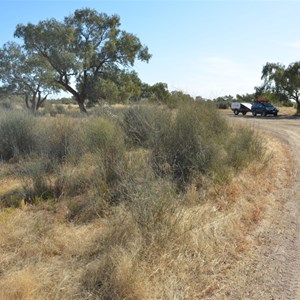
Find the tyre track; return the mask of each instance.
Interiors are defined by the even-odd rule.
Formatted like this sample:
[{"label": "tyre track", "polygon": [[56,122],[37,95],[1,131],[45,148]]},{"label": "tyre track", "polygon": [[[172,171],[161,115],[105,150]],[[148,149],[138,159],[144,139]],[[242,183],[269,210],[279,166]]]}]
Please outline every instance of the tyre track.
[{"label": "tyre track", "polygon": [[256,270],[255,278],[260,278],[255,281],[260,283],[260,287],[252,287],[256,292],[250,299],[291,300],[300,300],[300,119],[295,117],[263,118],[241,117],[233,117],[233,121],[248,123],[253,128],[275,137],[287,145],[292,154],[293,162],[295,166],[295,172],[292,185],[286,189],[275,192],[274,196],[277,201],[283,202],[282,210],[280,216],[275,224],[271,224],[269,229],[265,234],[265,239],[269,241],[268,245],[261,248],[261,258],[257,265]]}]

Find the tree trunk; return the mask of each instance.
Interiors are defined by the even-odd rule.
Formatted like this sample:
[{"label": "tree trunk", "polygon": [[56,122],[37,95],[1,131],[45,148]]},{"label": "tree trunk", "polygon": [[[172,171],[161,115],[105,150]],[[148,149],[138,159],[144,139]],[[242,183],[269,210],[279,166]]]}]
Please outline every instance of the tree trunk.
[{"label": "tree trunk", "polygon": [[42,104],[46,101],[48,94],[46,95],[42,98],[42,96],[41,92],[38,92],[38,100],[36,106],[36,111],[40,108]]},{"label": "tree trunk", "polygon": [[37,105],[36,100],[37,100],[36,97],[37,96],[35,92],[34,94],[31,101],[31,110],[33,114],[35,114],[37,109]]},{"label": "tree trunk", "polygon": [[297,108],[296,106],[297,111],[296,114],[299,115],[300,115],[300,103],[298,99],[296,102],[297,104]]},{"label": "tree trunk", "polygon": [[25,102],[27,109],[30,109],[29,101],[29,97],[28,94],[25,94]]},{"label": "tree trunk", "polygon": [[78,101],[79,108],[81,113],[87,113],[87,111],[85,107],[84,102],[80,102]]}]

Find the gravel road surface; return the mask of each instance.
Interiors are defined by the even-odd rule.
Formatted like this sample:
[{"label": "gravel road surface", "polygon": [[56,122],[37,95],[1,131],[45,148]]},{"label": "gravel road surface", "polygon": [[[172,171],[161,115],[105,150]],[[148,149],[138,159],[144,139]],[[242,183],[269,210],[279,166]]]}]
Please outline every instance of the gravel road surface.
[{"label": "gravel road surface", "polygon": [[266,136],[271,135],[278,139],[287,146],[291,153],[291,158],[295,167],[294,173],[291,177],[291,184],[286,188],[275,193],[276,200],[283,204],[276,220],[271,223],[268,228],[265,228],[264,239],[269,242],[260,249],[260,259],[257,263],[256,273],[249,280],[249,289],[256,291],[246,299],[259,299],[266,300],[270,299],[279,300],[291,300],[300,299],[300,117],[290,116],[266,117],[236,116],[228,113],[228,117],[235,123],[249,124],[253,128],[261,132]]}]

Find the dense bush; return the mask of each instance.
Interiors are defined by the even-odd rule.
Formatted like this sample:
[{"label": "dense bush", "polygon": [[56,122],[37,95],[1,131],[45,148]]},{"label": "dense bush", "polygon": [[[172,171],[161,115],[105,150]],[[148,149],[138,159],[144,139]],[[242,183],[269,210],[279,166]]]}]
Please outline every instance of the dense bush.
[{"label": "dense bush", "polygon": [[24,155],[29,154],[34,147],[34,137],[33,130],[36,122],[32,115],[26,113],[22,111],[0,111],[0,159],[7,161],[11,159],[20,155]]},{"label": "dense bush", "polygon": [[227,130],[227,124],[223,118],[215,112],[211,106],[201,103],[191,103],[191,104],[180,107],[172,121],[162,129],[153,144],[153,165],[158,174],[165,175],[171,175],[176,181],[182,185],[190,180],[193,175],[205,174],[210,171],[215,160],[218,159],[220,150],[222,148],[221,139],[222,134],[226,134]]},{"label": "dense bush", "polygon": [[167,124],[170,117],[170,112],[163,111],[163,108],[156,106],[144,105],[142,106],[135,106],[125,110],[123,120],[123,128],[125,132],[128,144],[134,146],[148,147],[153,141],[156,135],[161,129],[161,128]]},{"label": "dense bush", "polygon": [[64,118],[54,118],[56,119],[40,120],[40,125],[36,132],[36,137],[35,135],[36,143],[36,151],[40,156],[48,158],[54,161],[60,162],[64,161],[69,158],[79,159],[84,151],[84,143],[81,125],[80,121]]},{"label": "dense bush", "polygon": [[94,170],[91,179],[91,183],[99,196],[110,202],[118,202],[122,195],[122,181],[124,178],[124,170],[126,154],[124,135],[122,130],[115,120],[105,117],[100,118],[92,118],[88,120],[84,131],[87,151],[93,153],[93,160]]},{"label": "dense bush", "polygon": [[180,106],[181,105],[189,104],[189,102],[194,101],[194,98],[192,97],[188,94],[186,94],[180,91],[172,91],[166,102],[167,106],[170,108],[176,108]]},{"label": "dense bush", "polygon": [[234,168],[238,170],[243,168],[252,162],[256,160],[260,160],[262,161],[265,157],[265,151],[264,146],[261,140],[257,134],[251,129],[246,127],[240,127],[239,130],[233,131],[232,137],[230,138],[229,143],[227,147],[228,159],[228,164]]},{"label": "dense bush", "polygon": [[18,176],[20,176],[23,182],[23,190],[25,201],[31,203],[35,203],[41,200],[46,200],[54,198],[53,190],[52,186],[50,173],[53,171],[53,167],[50,161],[36,158],[37,159],[32,159],[26,162],[19,163],[17,170]]},{"label": "dense bush", "polygon": [[169,182],[172,189],[176,186],[177,192],[185,190],[192,183],[201,186],[203,177],[223,183],[229,180],[231,175],[245,167],[251,162],[263,159],[265,150],[261,141],[251,128],[231,128],[222,115],[218,113],[214,104],[203,101],[189,101],[172,110],[165,106],[133,106],[115,114],[106,113],[100,116],[93,115],[85,118],[35,116],[16,111],[2,112],[0,120],[0,158],[5,160],[30,154],[31,163],[24,164],[23,177],[26,197],[43,199],[69,197],[87,197],[97,209],[97,213],[108,206],[124,200],[135,202],[145,197],[147,189],[160,186],[159,182]]}]

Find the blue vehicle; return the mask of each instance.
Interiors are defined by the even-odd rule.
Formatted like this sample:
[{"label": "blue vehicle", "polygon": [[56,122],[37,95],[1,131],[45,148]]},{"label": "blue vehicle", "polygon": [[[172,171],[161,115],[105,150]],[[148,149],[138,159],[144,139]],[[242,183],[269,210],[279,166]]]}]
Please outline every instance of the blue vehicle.
[{"label": "blue vehicle", "polygon": [[256,101],[258,102],[254,102],[251,108],[251,109],[253,116],[257,116],[255,115],[259,114],[262,116],[266,116],[270,114],[277,117],[279,110],[267,101]]}]

